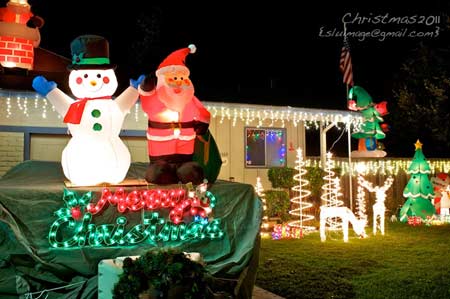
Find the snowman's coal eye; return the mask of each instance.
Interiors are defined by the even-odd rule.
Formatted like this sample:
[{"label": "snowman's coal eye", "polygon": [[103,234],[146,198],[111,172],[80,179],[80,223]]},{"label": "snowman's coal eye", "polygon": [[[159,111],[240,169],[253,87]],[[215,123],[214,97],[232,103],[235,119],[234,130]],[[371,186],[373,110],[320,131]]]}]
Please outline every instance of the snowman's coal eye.
[{"label": "snowman's coal eye", "polygon": [[101,78],[101,74],[97,74],[97,78]]},{"label": "snowman's coal eye", "polygon": [[88,74],[84,74],[84,76],[83,76],[85,79],[88,78]]}]

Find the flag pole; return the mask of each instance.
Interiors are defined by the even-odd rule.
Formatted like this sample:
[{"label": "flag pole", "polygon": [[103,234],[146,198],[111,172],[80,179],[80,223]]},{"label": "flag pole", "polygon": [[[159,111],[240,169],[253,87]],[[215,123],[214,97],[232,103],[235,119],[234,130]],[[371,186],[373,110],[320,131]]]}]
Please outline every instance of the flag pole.
[{"label": "flag pole", "polygon": [[[347,37],[347,32],[346,34],[347,29],[346,27],[346,23],[344,22],[343,24],[344,30],[343,34],[344,38],[344,46],[348,47],[347,46],[348,42]],[[348,100],[349,86],[348,82],[346,82],[346,100]]]},{"label": "flag pole", "polygon": [[[349,115],[347,122],[347,126],[348,148],[348,154],[349,174],[349,198],[350,210],[353,211],[353,192],[352,187],[353,173],[352,169],[351,148],[351,126],[350,122],[351,118]],[[343,23],[344,29],[344,46],[348,43],[346,31],[346,24],[345,22]],[[349,89],[349,85],[350,84],[346,83],[346,101],[348,101]]]}]

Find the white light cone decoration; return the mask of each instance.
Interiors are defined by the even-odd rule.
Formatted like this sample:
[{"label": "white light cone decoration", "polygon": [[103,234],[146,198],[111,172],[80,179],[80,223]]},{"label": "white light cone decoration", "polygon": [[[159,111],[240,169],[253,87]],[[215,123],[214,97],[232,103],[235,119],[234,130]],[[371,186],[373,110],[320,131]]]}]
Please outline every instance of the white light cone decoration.
[{"label": "white light cone decoration", "polygon": [[[359,184],[358,184],[357,188],[356,209],[356,216],[361,220],[365,220],[367,226],[366,202],[365,201],[365,191],[364,187]],[[359,162],[356,166],[356,170],[358,174],[358,181],[360,180],[360,176],[362,179],[362,176],[366,170],[366,168],[364,164]]]},{"label": "white light cone decoration", "polygon": [[270,235],[268,231],[269,226],[267,212],[266,213],[267,208],[264,191],[264,189],[261,182],[261,179],[258,175],[256,184],[254,188],[256,193],[261,200],[262,201],[263,209],[263,214],[261,228],[261,236],[264,237],[269,237]]},{"label": "white light cone decoration", "polygon": [[307,172],[305,168],[305,162],[303,158],[302,150],[299,147],[297,150],[297,156],[295,169],[298,171],[292,178],[299,183],[291,189],[295,192],[296,196],[291,199],[294,209],[288,212],[293,215],[293,219],[298,219],[288,223],[289,227],[300,228],[302,233],[316,229],[312,226],[304,225],[305,222],[313,220],[314,216],[306,214],[305,211],[311,208],[313,205],[305,200],[312,192],[305,187],[310,183],[303,177]]},{"label": "white light cone decoration", "polygon": [[376,198],[375,204],[373,206],[373,234],[376,235],[378,225],[378,218],[379,220],[379,225],[381,234],[384,235],[385,231],[385,213],[386,207],[385,209],[386,192],[392,185],[394,180],[392,176],[389,176],[381,187],[379,186],[373,187],[373,184],[364,179],[362,176],[358,176],[358,185],[366,188],[370,192],[375,192]]},{"label": "white light cone decoration", "polygon": [[[334,168],[334,162],[332,159],[332,155],[329,151],[326,155],[326,161],[324,170],[327,174],[323,177],[324,181],[324,185],[322,187],[323,191],[321,197],[323,206],[330,207],[338,207],[343,206],[343,201],[339,200],[339,198],[342,194],[340,192],[340,185],[339,178],[335,177]],[[327,217],[326,219],[329,230],[341,230],[341,224],[336,217]]]}]

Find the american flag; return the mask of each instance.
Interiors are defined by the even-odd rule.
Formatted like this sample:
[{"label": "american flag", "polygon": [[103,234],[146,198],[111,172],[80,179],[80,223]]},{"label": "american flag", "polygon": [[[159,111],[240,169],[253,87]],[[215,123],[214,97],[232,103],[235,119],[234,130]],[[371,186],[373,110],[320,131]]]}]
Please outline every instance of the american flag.
[{"label": "american flag", "polygon": [[352,64],[349,47],[347,41],[344,41],[344,44],[341,51],[340,62],[340,66],[339,64],[340,69],[343,74],[343,83],[347,84],[348,85],[353,86],[353,77]]}]

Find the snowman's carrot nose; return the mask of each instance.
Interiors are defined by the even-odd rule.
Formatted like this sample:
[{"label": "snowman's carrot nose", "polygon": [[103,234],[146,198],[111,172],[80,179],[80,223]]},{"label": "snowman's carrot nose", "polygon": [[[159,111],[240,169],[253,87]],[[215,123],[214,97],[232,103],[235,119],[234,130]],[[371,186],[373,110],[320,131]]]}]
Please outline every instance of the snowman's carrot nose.
[{"label": "snowman's carrot nose", "polygon": [[90,81],[90,83],[92,86],[96,86],[97,82],[95,81]]}]

